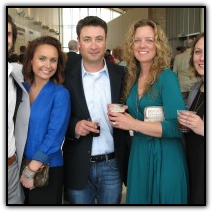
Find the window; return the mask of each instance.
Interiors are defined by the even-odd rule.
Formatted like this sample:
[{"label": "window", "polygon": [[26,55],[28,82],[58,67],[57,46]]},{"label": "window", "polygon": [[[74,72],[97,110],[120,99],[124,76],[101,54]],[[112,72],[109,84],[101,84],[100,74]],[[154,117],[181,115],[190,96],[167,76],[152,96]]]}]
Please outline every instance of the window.
[{"label": "window", "polygon": [[68,42],[71,40],[77,40],[76,27],[79,20],[89,15],[92,16],[97,16],[103,19],[106,23],[116,18],[121,15],[121,13],[114,11],[109,8],[62,8],[62,42],[63,50],[66,52],[68,52]]}]

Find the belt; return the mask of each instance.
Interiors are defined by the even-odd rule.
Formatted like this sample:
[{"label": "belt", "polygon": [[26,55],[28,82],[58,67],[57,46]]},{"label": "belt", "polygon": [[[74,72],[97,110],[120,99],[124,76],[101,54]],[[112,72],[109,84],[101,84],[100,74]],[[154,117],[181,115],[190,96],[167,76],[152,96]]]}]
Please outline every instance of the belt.
[{"label": "belt", "polygon": [[8,166],[12,165],[16,160],[16,155],[15,153],[12,157],[8,158]]},{"label": "belt", "polygon": [[112,153],[99,155],[93,156],[92,155],[90,161],[93,162],[100,162],[108,160],[115,158],[115,153],[114,152]]}]

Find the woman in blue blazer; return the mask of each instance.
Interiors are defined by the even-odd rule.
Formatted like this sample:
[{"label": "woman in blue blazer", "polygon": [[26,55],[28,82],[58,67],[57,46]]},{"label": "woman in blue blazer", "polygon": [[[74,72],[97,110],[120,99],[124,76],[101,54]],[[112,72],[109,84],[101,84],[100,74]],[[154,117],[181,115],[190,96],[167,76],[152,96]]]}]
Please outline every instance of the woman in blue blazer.
[{"label": "woman in blue blazer", "polygon": [[[64,66],[64,55],[62,51],[60,42],[56,39],[49,36],[44,36],[36,39],[30,42],[27,48],[23,69],[26,85],[25,85],[29,93],[31,109],[28,136],[24,153],[24,156],[31,161],[22,173],[21,177],[21,181],[25,189],[25,204],[62,204],[63,171],[63,160],[61,147],[68,124],[70,116],[70,99],[69,92],[61,85],[64,80],[64,76],[63,72]],[[49,185],[47,187],[39,188],[34,188],[34,175],[44,163],[50,165]]]}]

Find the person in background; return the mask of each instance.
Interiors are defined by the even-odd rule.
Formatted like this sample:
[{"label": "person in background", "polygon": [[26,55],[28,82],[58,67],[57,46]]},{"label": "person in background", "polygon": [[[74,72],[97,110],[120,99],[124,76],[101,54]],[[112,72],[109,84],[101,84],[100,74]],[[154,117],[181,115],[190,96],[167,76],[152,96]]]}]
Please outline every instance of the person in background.
[{"label": "person in background", "polygon": [[[31,109],[29,129],[24,155],[26,159],[31,160],[28,166],[23,171],[21,177],[21,182],[25,188],[25,204],[62,204],[63,172],[63,159],[61,147],[68,125],[70,114],[70,99],[69,92],[61,85],[64,80],[64,73],[63,71],[65,63],[64,58],[64,54],[61,50],[61,44],[56,38],[49,36],[43,36],[31,41],[28,46],[26,51],[26,55],[23,67],[23,71],[26,82],[25,85],[29,93]],[[34,174],[40,169],[43,164],[49,164],[50,168],[49,179],[49,184],[47,187],[37,188],[34,187]]]},{"label": "person in background", "polygon": [[177,54],[176,52],[177,55],[183,53],[186,49],[186,47],[184,46],[178,46],[176,49]]},{"label": "person in background", "polygon": [[[128,172],[127,191],[126,204],[187,204],[188,198],[188,184],[187,167],[182,140],[182,134],[178,131],[177,109],[185,109],[176,74],[169,69],[169,58],[170,49],[167,38],[161,27],[154,22],[150,20],[143,19],[132,26],[127,34],[125,45],[125,59],[128,71],[125,79],[124,96],[127,101],[129,113],[123,113],[125,114],[108,112],[109,118],[114,127],[118,129],[133,130],[134,132],[130,154]],[[165,119],[154,116],[155,121],[149,122],[143,118],[149,119],[150,112],[156,115],[155,107],[162,106]],[[146,110],[150,106],[148,114]]]},{"label": "person in background", "polygon": [[191,129],[189,133],[185,134],[185,140],[188,166],[190,183],[190,197],[189,204],[206,204],[205,193],[205,151],[204,128],[204,105],[205,107],[204,98],[204,37],[204,33],[201,33],[197,38],[194,43],[191,53],[190,65],[190,69],[194,75],[201,77],[201,82],[196,83],[192,88],[187,101],[189,110],[197,112],[196,114],[192,114],[184,112],[179,115],[179,122],[183,125]]},{"label": "person in background", "polygon": [[113,56],[111,54],[111,50],[109,49],[107,49],[104,56],[105,60],[108,62],[115,64],[115,62]]},{"label": "person in background", "polygon": [[[113,129],[107,117],[107,104],[112,103],[119,103],[121,97],[122,85],[125,74],[124,68],[122,67],[105,61],[104,56],[107,38],[107,26],[106,22],[96,16],[88,16],[79,21],[77,25],[77,35],[82,57],[81,63],[75,65],[68,70],[64,84],[70,92],[72,106],[70,122],[63,147],[65,174],[65,184],[68,190],[69,204],[94,204],[96,199],[97,204],[120,204],[122,193],[122,182],[126,182],[129,152],[127,138],[129,138],[129,133],[121,130]],[[97,137],[92,133],[99,133],[101,134]],[[100,130],[97,129],[97,120],[100,127]]]},{"label": "person in background", "polygon": [[20,50],[19,61],[22,65],[24,61],[25,50],[26,52],[26,46],[20,46]]},{"label": "person in background", "polygon": [[72,66],[76,63],[80,62],[81,58],[81,54],[78,54],[79,49],[79,45],[77,41],[75,40],[70,40],[68,44],[69,52],[67,54],[68,57],[66,63],[64,71],[66,73],[70,66]]},{"label": "person in background", "polygon": [[[179,46],[177,47],[176,48],[176,55],[180,54],[184,52],[186,49],[184,46]],[[171,58],[170,61],[170,69],[172,69],[173,71],[174,61],[176,56],[175,57],[171,55],[170,58]]]},{"label": "person in background", "polygon": [[[23,189],[19,181],[20,177],[20,171],[23,154],[27,136],[29,119],[30,111],[29,97],[27,92],[19,80],[14,73],[15,69],[12,64],[8,63],[8,138],[7,142],[8,148],[8,189],[7,204],[23,204],[24,200],[24,196]],[[10,15],[8,15],[8,54],[13,52],[17,36],[17,29]]]},{"label": "person in background", "polygon": [[126,63],[123,59],[123,49],[119,46],[117,46],[117,47],[113,49],[112,54],[112,55],[114,58],[115,65],[116,64],[122,66],[126,66]]},{"label": "person in background", "polygon": [[193,40],[192,39],[188,39],[186,42],[186,49],[183,53],[176,55],[174,62],[173,71],[177,74],[180,85],[180,89],[184,99],[185,104],[186,103],[189,92],[193,84],[194,84],[199,81],[199,78],[191,75],[191,74],[188,69],[189,69],[189,61],[191,57],[191,49],[193,42]]}]

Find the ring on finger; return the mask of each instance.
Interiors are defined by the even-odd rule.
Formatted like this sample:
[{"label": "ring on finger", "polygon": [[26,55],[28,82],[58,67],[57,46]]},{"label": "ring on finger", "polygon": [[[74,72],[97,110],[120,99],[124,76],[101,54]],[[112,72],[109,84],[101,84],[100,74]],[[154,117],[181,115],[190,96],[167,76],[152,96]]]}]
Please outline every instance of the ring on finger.
[{"label": "ring on finger", "polygon": [[116,122],[113,122],[114,127],[116,124]]}]

